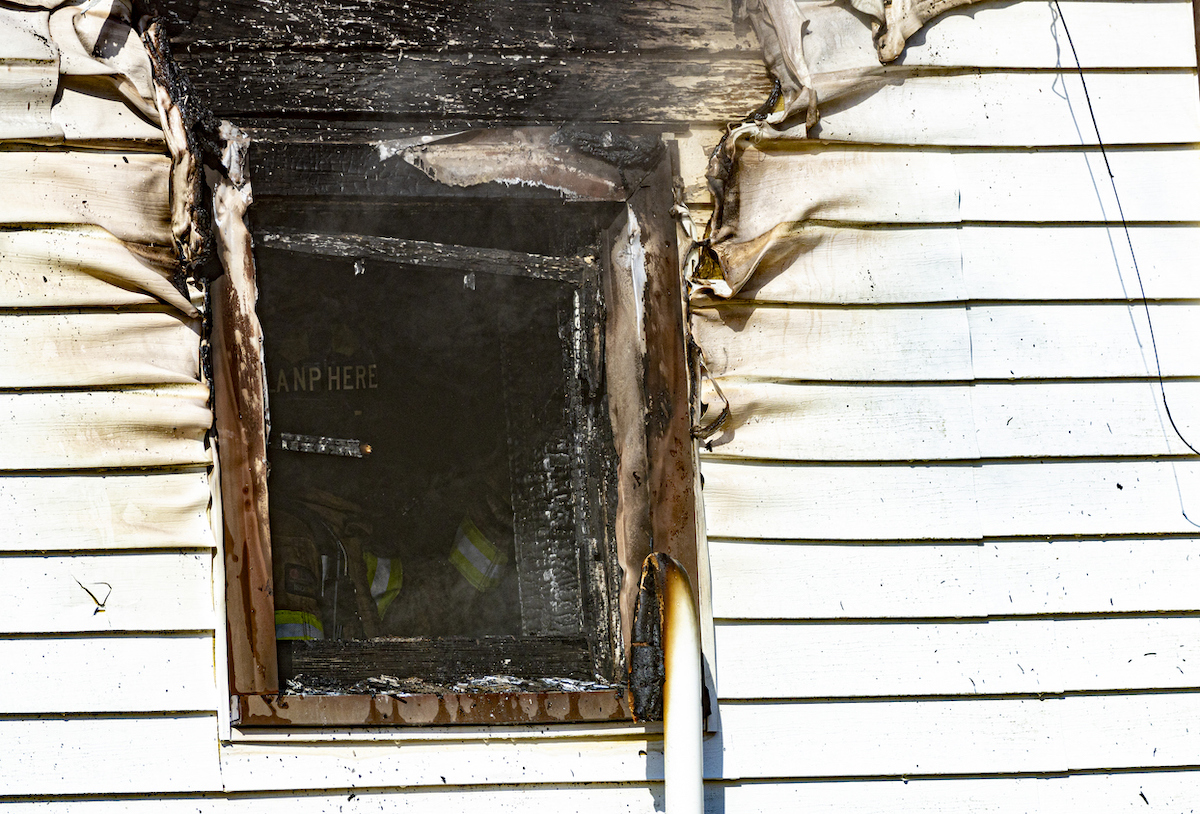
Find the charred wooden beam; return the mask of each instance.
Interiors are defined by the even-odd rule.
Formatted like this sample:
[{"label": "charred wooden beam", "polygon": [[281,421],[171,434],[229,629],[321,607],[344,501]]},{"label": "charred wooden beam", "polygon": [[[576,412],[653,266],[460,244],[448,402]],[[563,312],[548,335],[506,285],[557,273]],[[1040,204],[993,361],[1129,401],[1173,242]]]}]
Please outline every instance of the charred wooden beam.
[{"label": "charred wooden beam", "polygon": [[645,298],[655,306],[647,310],[644,327],[648,349],[645,379],[647,451],[653,543],[655,551],[672,556],[692,578],[693,598],[699,608],[696,503],[694,488],[696,476],[694,440],[692,436],[691,384],[688,360],[685,291],[678,261],[676,225],[670,213],[672,169],[665,160],[629,204],[642,227],[647,272]]},{"label": "charred wooden beam", "polygon": [[536,278],[575,285],[582,285],[587,266],[595,261],[588,258],[560,258],[503,250],[456,246],[431,242],[369,235],[323,234],[277,230],[256,235],[256,242],[263,247],[303,253],[349,258],[371,258],[402,265],[430,268],[440,268],[462,273],[483,273]]},{"label": "charred wooden beam", "polygon": [[318,676],[331,690],[341,693],[359,692],[350,686],[379,675],[398,676],[420,676],[422,681],[448,685],[472,677],[501,675],[526,679],[554,678],[588,681],[594,678],[593,661],[584,637],[558,637],[554,636],[516,637],[495,636],[482,638],[387,638],[347,641],[281,642],[279,648],[281,676],[291,678],[300,675]]},{"label": "charred wooden beam", "polygon": [[205,54],[202,49],[182,59],[198,90],[217,114],[244,122],[255,116],[303,115],[340,116],[375,116],[414,120],[457,118],[506,122],[723,123],[746,116],[748,99],[765,98],[773,87],[758,57],[697,58],[686,54],[649,54],[635,59],[605,55],[556,57],[488,53],[478,54],[306,53],[286,51],[239,51]]},{"label": "charred wooden beam", "polygon": [[159,0],[179,44],[193,48],[316,48],[404,50],[496,50],[526,53],[597,52],[628,53],[651,49],[671,48],[722,51],[754,48],[748,33],[735,31],[730,0],[676,0],[670,3],[647,3],[640,0],[485,0],[377,0],[367,3],[350,0],[302,4],[271,0]]}]

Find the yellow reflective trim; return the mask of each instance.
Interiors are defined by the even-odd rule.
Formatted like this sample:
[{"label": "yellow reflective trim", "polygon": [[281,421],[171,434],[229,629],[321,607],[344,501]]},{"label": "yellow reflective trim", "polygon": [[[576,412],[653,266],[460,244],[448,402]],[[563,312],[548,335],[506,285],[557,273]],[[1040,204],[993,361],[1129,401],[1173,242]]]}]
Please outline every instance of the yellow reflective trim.
[{"label": "yellow reflective trim", "polygon": [[277,640],[318,640],[323,639],[323,627],[318,617],[308,612],[288,610],[275,610],[275,627]]},{"label": "yellow reflective trim", "polygon": [[403,564],[398,558],[380,558],[368,551],[363,553],[367,568],[368,582],[372,599],[375,601],[380,618],[384,615],[389,605],[398,597],[403,584]]},{"label": "yellow reflective trim", "polygon": [[500,572],[507,559],[506,555],[489,541],[469,518],[463,518],[456,535],[455,546],[450,555],[449,560],[466,580],[481,593],[492,588],[499,582]]}]

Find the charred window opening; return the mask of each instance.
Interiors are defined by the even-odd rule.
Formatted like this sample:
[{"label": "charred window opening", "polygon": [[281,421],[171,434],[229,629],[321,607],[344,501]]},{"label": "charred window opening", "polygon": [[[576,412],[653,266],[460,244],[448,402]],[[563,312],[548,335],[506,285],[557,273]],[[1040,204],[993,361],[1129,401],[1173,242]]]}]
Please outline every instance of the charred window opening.
[{"label": "charred window opening", "polygon": [[[266,142],[249,153],[257,199],[247,215],[254,248],[241,215],[249,195],[242,176],[214,182],[224,274],[213,280],[212,358],[224,534],[233,720],[240,726],[501,723],[629,720],[634,714],[628,670],[641,563],[652,550],[667,552],[690,568],[696,557],[692,402],[672,190],[674,158],[656,136],[599,134],[600,144],[644,144],[647,164],[578,149],[549,127],[477,131],[396,157],[391,144]],[[226,147],[244,157],[247,142],[235,132]]]},{"label": "charred window opening", "polygon": [[355,692],[369,682],[392,681],[415,692],[492,688],[498,680],[518,687],[615,686],[621,683],[620,633],[611,626],[610,595],[615,576],[613,526],[613,446],[600,371],[600,226],[618,215],[619,205],[497,201],[465,205],[277,200],[254,210],[259,317],[263,325],[270,426],[268,462],[276,633],[281,684],[305,692]]}]

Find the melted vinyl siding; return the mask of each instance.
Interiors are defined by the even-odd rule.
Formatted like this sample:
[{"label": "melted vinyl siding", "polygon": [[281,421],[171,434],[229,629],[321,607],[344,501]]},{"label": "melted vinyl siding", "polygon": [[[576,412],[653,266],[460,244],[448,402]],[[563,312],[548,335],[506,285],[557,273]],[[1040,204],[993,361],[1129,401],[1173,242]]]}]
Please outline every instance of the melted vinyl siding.
[{"label": "melted vinyl siding", "polygon": [[[794,249],[776,269],[758,273],[733,302],[696,301],[693,325],[712,371],[733,404],[731,421],[702,456],[716,633],[722,733],[706,749],[708,809],[718,811],[1064,812],[1154,807],[1189,810],[1200,760],[1195,653],[1200,509],[1200,460],[1169,427],[1156,378],[1160,364],[1174,420],[1191,443],[1200,442],[1196,313],[1197,125],[1199,110],[1190,2],[1062,2],[1092,95],[1149,305],[1149,319],[1078,76],[1052,69],[1073,61],[1049,3],[981,4],[934,22],[899,63],[967,68],[898,82],[827,111],[816,136],[861,144],[789,142],[748,153],[742,219],[764,229],[789,220]],[[688,194],[701,201],[695,155],[712,137],[698,130],[682,149]],[[1116,19],[1131,30],[1154,25],[1153,37],[1116,37],[1101,32]]]},{"label": "melted vinyl siding", "polygon": [[[51,13],[17,8],[0,9],[0,222],[0,506],[4,512],[0,559],[8,588],[0,592],[1,736],[10,745],[0,763],[0,794],[40,796],[53,809],[53,796],[220,789],[217,743],[216,618],[213,599],[214,540],[208,517],[210,503],[207,389],[199,377],[199,327],[186,296],[171,285],[168,158],[158,124],[121,98],[105,66],[86,54],[62,59],[62,34],[104,24],[109,35],[124,40],[120,24],[69,20],[72,8]],[[54,27],[53,15],[66,15],[66,26]],[[105,14],[105,4],[90,4],[94,14]]]}]

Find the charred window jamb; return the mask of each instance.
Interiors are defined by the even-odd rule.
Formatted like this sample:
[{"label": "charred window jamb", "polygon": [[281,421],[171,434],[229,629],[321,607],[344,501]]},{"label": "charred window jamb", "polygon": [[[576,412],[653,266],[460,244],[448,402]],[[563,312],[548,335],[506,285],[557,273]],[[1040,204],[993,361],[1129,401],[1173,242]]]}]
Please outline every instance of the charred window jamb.
[{"label": "charred window jamb", "polygon": [[[287,684],[241,681],[238,665],[248,660],[234,655],[233,690],[240,724],[523,722],[536,720],[598,720],[630,717],[623,674],[632,620],[632,589],[652,535],[680,554],[689,535],[694,549],[694,522],[663,485],[680,473],[664,471],[667,454],[657,442],[673,434],[690,441],[690,412],[687,392],[671,394],[680,378],[686,391],[686,363],[650,366],[660,370],[639,386],[659,414],[647,423],[645,404],[633,419],[654,447],[634,488],[618,482],[616,455],[594,455],[596,448],[612,447],[606,377],[604,293],[611,295],[613,271],[606,247],[594,241],[601,235],[609,242],[618,226],[638,217],[636,204],[624,200],[634,191],[647,241],[653,241],[651,264],[669,265],[665,335],[649,319],[649,343],[680,344],[664,357],[683,359],[682,327],[670,328],[672,304],[679,305],[679,283],[674,269],[674,230],[668,215],[670,167],[657,169],[658,189],[653,204],[643,189],[646,172],[625,164],[609,198],[568,204],[559,197],[486,185],[482,190],[463,191],[431,182],[418,173],[384,180],[385,194],[321,198],[293,184],[288,195],[260,195],[256,217],[260,289],[267,306],[284,290],[267,276],[313,281],[340,275],[350,283],[367,275],[385,281],[358,314],[403,310],[405,299],[416,298],[417,278],[425,277],[433,292],[478,291],[493,277],[572,290],[558,301],[556,324],[562,386],[558,399],[571,431],[547,448],[527,441],[541,430],[545,418],[529,408],[506,403],[505,390],[492,388],[485,400],[504,414],[510,489],[521,473],[549,472],[558,460],[559,477],[541,478],[547,501],[567,500],[558,532],[537,526],[537,515],[550,513],[527,506],[527,536],[570,537],[575,564],[565,563],[561,548],[536,547],[520,556],[527,568],[516,593],[523,615],[538,616],[540,583],[561,583],[573,573],[577,585],[566,603],[542,590],[540,635],[501,643],[487,637],[380,636],[382,617],[362,626],[358,639],[330,649],[315,643],[286,645],[282,650],[284,679],[296,670],[297,654],[305,667],[319,667],[325,674],[301,682],[309,691],[338,693],[327,696],[277,695]],[[312,593],[330,585],[332,570],[357,586],[353,603],[362,619],[370,619],[370,563],[361,547],[347,546],[351,511],[336,499],[297,510],[292,499],[292,530],[302,526],[316,552],[307,576],[292,585]],[[282,391],[347,395],[348,375],[355,391],[372,380],[369,362],[307,364],[302,347],[290,349],[295,364],[267,364],[268,387],[277,403]],[[378,445],[362,433],[324,433],[317,426],[283,426],[287,410],[275,404],[271,455],[297,459],[337,450],[349,455],[322,456],[340,466],[378,455]],[[636,489],[666,500],[672,514],[631,524],[642,530],[623,539],[618,551],[618,491]],[[544,388],[544,363],[510,364],[500,377],[509,376],[509,394]],[[500,360],[518,358],[525,349],[516,336],[489,335],[479,347],[498,345]],[[327,350],[339,341],[346,351],[357,343],[345,330],[339,339],[326,323],[320,329]],[[394,422],[412,438],[424,428],[411,426],[407,410],[395,410]],[[249,662],[262,661],[269,677],[274,655],[254,646]],[[513,228],[513,221],[560,224],[554,231]],[[368,212],[388,228],[363,229]],[[272,352],[271,316],[266,311],[268,359]],[[443,320],[437,330],[450,333],[458,322]],[[386,694],[365,708],[361,695]],[[481,220],[498,220],[488,236]],[[690,499],[690,480],[676,491]],[[281,272],[262,261],[273,254]],[[531,294],[515,299],[527,309]],[[514,530],[522,521],[514,506]],[[272,491],[272,511],[276,511],[276,491]]]}]

